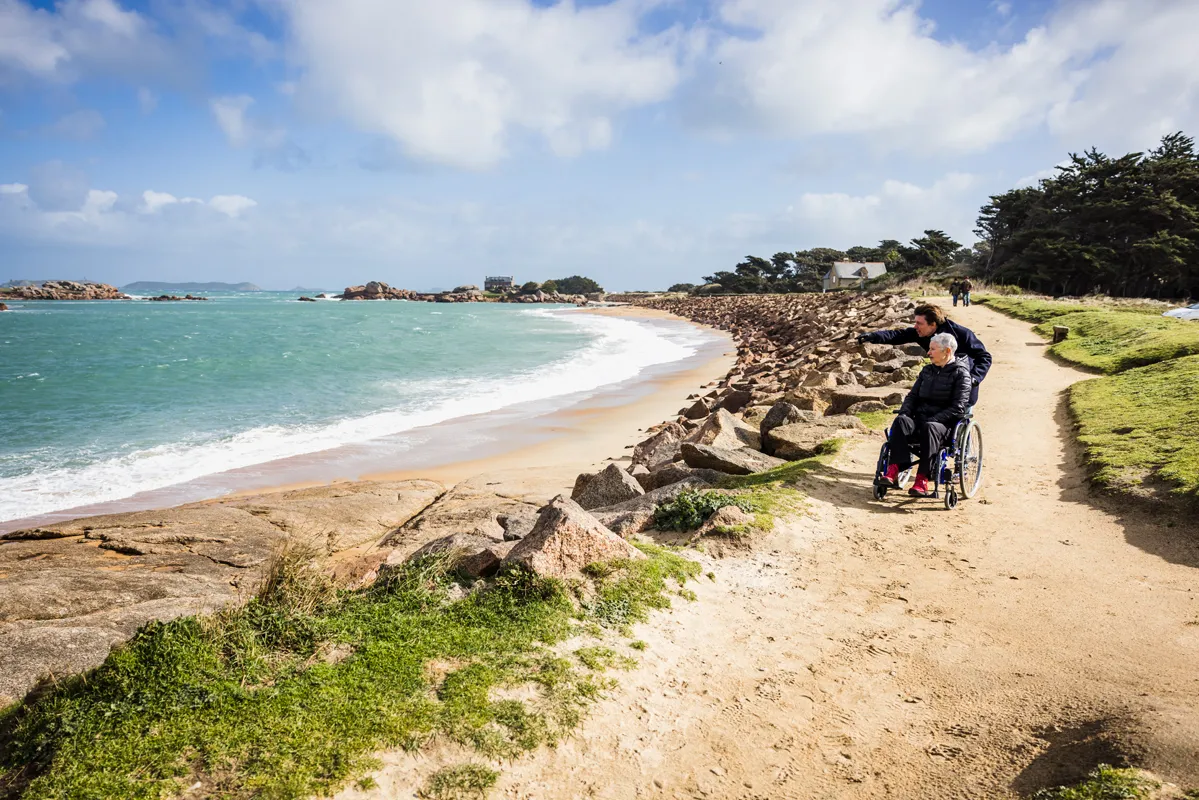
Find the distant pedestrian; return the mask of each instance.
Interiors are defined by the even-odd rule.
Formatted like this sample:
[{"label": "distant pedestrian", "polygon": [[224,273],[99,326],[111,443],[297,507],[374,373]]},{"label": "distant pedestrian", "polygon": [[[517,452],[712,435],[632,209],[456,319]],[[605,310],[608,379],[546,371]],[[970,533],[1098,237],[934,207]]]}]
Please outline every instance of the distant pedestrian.
[{"label": "distant pedestrian", "polygon": [[968,278],[964,278],[959,284],[959,289],[965,306],[969,306],[971,303],[971,299],[970,295],[972,288],[972,284]]},{"label": "distant pedestrian", "polygon": [[949,292],[952,298],[953,306],[957,307],[960,291],[960,281],[955,280],[949,284]]}]

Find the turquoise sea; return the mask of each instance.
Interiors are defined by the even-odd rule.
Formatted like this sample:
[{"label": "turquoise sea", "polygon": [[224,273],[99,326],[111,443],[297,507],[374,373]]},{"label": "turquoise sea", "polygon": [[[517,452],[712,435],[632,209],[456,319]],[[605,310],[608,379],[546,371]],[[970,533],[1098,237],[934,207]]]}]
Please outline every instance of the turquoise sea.
[{"label": "turquoise sea", "polygon": [[657,366],[685,360],[711,341],[710,335],[684,324],[659,324],[588,314],[569,307],[400,302],[297,302],[293,293],[212,294],[207,302],[12,302],[0,322],[0,522],[117,500],[270,462],[386,441],[403,448],[403,435],[447,420],[566,398],[631,380]]}]

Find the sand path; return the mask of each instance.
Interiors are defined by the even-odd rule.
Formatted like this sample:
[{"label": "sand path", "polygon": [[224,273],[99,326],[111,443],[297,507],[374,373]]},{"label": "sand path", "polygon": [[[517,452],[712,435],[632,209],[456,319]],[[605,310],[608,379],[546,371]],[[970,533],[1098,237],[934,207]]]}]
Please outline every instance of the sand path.
[{"label": "sand path", "polygon": [[[811,515],[789,524],[750,556],[707,560],[716,580],[698,582],[699,603],[682,603],[637,631],[650,645],[640,668],[620,675],[620,689],[596,708],[577,737],[557,748],[508,765],[493,798],[642,797],[793,798],[970,798],[1011,796],[1126,755],[1177,781],[1199,786],[1199,533],[1193,520],[1173,520],[1098,506],[1088,497],[1069,434],[1061,391],[1086,375],[1050,361],[1029,326],[976,305],[955,315],[983,338],[997,358],[978,415],[986,435],[986,487],[951,513],[938,502],[900,498],[871,502],[869,484],[879,439],[851,447],[833,468],[810,479]],[[381,789],[392,796],[407,794],[385,777]]]}]

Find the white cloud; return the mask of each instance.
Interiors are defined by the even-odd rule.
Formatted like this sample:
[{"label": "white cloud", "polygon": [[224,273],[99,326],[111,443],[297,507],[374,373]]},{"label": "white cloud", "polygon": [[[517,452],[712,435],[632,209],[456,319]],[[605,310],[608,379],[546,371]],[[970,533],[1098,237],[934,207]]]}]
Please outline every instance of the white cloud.
[{"label": "white cloud", "polygon": [[[1199,24],[1199,3],[1183,0],[1098,0],[1089,3],[1063,2],[1056,12],[1010,47],[993,43],[978,50],[935,35],[935,25],[919,14],[919,4],[885,0],[727,0],[718,7],[721,22],[749,34],[716,36],[709,65],[691,86],[690,110],[698,122],[719,132],[750,128],[785,137],[852,134],[866,136],[876,147],[933,153],[983,151],[1026,131],[1047,128],[1072,142],[1097,139],[1138,141],[1199,123],[1199,52],[1190,41]],[[1002,16],[1005,2],[993,6]]]},{"label": "white cloud", "polygon": [[28,185],[17,183],[12,183],[8,184],[0,184],[0,194],[23,194],[28,192]]},{"label": "white cloud", "polygon": [[52,136],[79,141],[91,140],[104,129],[106,124],[103,115],[94,109],[86,109],[70,113],[62,117],[46,128],[45,132]]},{"label": "white cloud", "polygon": [[139,210],[143,213],[153,214],[165,207],[179,202],[178,198],[168,193],[158,192],[151,190],[147,190],[143,192],[143,205]]},{"label": "white cloud", "polygon": [[958,241],[968,245],[974,240],[972,230],[978,206],[972,201],[978,186],[977,176],[963,173],[950,173],[927,187],[896,180],[887,180],[876,190],[867,194],[855,195],[843,193],[809,193],[802,195],[783,217],[785,224],[798,229],[804,241],[818,241],[826,246],[847,247],[857,244],[871,244],[885,238],[912,238],[928,228],[942,229]]},{"label": "white cloud", "polygon": [[219,125],[231,143],[235,147],[245,147],[251,139],[251,129],[246,120],[246,111],[254,103],[254,99],[248,95],[239,95],[213,98],[210,102],[210,107]]},{"label": "white cloud", "polygon": [[135,11],[125,10],[112,0],[64,0],[51,10],[35,7],[24,0],[0,0],[0,79],[6,72],[59,81],[72,81],[83,75],[104,73],[134,75],[148,71],[162,71],[172,60],[168,44],[153,28],[147,18]]},{"label": "white cloud", "polygon": [[671,93],[680,78],[674,35],[644,36],[639,30],[640,15],[647,8],[643,0],[616,0],[608,5],[580,7],[570,1],[538,8],[526,0],[448,0],[434,4],[417,0],[291,0],[287,2],[294,54],[304,68],[299,94],[309,103],[345,117],[362,130],[392,137],[410,157],[470,168],[489,167],[507,154],[516,135],[531,133],[542,137],[556,154],[569,155],[609,146],[612,136],[612,116],[624,110],[661,101]]},{"label": "white cloud", "polygon": [[232,218],[237,217],[244,211],[257,206],[257,202],[247,197],[239,195],[219,195],[213,197],[208,204],[211,208]]}]

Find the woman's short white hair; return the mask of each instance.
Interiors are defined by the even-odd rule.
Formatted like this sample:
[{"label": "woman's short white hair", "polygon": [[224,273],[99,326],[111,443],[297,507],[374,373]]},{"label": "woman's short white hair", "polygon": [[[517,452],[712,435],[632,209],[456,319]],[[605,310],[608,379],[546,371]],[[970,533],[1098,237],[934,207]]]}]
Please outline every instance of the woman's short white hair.
[{"label": "woman's short white hair", "polygon": [[958,348],[958,343],[955,337],[949,333],[940,333],[933,336],[930,341],[930,346],[936,344],[943,349],[955,354]]}]

